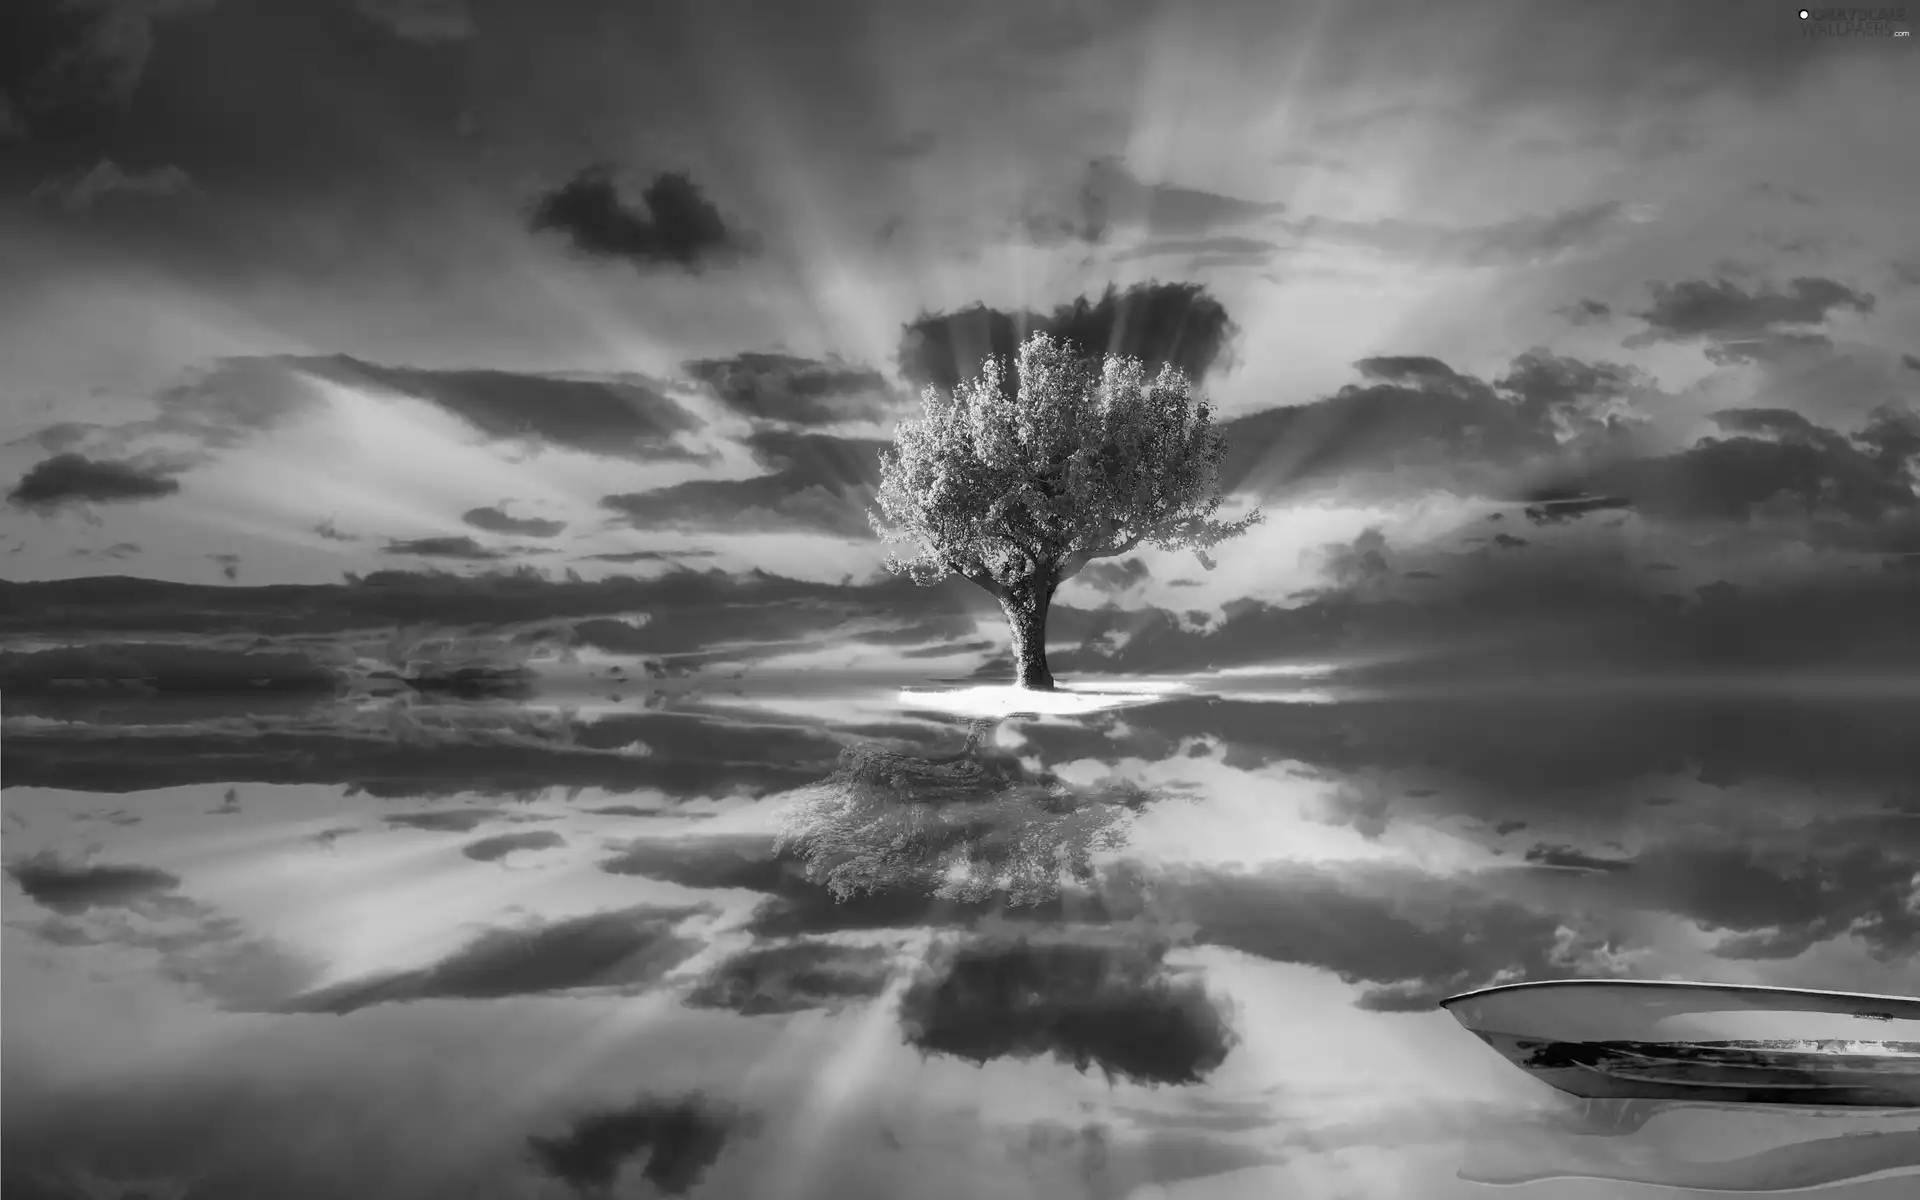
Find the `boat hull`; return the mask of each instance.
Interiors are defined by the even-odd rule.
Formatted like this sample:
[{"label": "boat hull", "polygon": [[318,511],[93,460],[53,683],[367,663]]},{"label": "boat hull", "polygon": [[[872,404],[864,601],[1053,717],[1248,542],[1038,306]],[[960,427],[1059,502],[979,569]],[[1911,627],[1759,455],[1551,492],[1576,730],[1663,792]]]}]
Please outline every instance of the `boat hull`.
[{"label": "boat hull", "polygon": [[1521,1069],[1562,1092],[1589,1099],[1663,1099],[1840,1107],[1920,1107],[1920,1044],[1846,1042],[1846,1049],[1822,1043],[1762,1042],[1652,1043],[1627,1041],[1569,1042],[1475,1030],[1476,1035]]},{"label": "boat hull", "polygon": [[1499,986],[1451,998],[1442,1003],[1463,1025],[1515,1065],[1563,1092],[1584,1098],[1677,1100],[1843,1107],[1920,1107],[1920,999],[1739,985],[1610,980],[1545,982]]}]

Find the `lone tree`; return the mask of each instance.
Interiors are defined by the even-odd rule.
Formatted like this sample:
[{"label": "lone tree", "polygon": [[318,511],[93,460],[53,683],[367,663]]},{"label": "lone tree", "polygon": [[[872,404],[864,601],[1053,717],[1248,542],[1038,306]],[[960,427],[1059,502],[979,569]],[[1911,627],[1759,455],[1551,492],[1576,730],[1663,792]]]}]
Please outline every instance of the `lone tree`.
[{"label": "lone tree", "polygon": [[883,541],[911,545],[913,556],[888,555],[887,568],[928,586],[954,573],[994,595],[1007,615],[1021,687],[1053,690],[1044,641],[1054,591],[1094,559],[1125,554],[1144,544],[1193,551],[1208,570],[1214,566],[1206,551],[1261,520],[1258,510],[1233,523],[1213,519],[1221,502],[1216,471],[1226,451],[1206,400],[1195,396],[1189,379],[1170,363],[1150,378],[1141,360],[1118,355],[1085,356],[1066,340],[1036,332],[1019,347],[1016,364],[992,356],[955,389],[926,388],[921,417],[900,423],[893,448],[882,451],[878,509],[868,515]]}]

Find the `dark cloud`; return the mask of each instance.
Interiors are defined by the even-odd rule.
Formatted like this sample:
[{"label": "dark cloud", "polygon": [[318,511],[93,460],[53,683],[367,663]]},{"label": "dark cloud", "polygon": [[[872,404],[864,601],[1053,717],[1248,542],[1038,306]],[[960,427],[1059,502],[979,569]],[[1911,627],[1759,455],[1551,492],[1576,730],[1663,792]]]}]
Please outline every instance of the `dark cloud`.
[{"label": "dark cloud", "polygon": [[1103,243],[1115,229],[1135,229],[1151,234],[1174,236],[1203,235],[1220,228],[1259,221],[1286,211],[1285,204],[1244,200],[1207,191],[1168,184],[1147,184],[1135,177],[1120,158],[1108,156],[1089,161],[1071,201],[1061,206],[1030,202],[1020,222],[1027,236],[1042,246],[1068,241]]},{"label": "dark cloud", "polygon": [[1377,527],[1372,527],[1357,535],[1352,543],[1338,543],[1322,550],[1322,569],[1333,586],[1352,591],[1389,579],[1393,571],[1388,559],[1389,548],[1384,532]]},{"label": "dark cloud", "polygon": [[326,540],[340,542],[356,542],[360,540],[357,536],[345,533],[339,530],[333,518],[329,517],[322,520],[315,525],[312,531],[320,537]]},{"label": "dark cloud", "polygon": [[137,543],[129,542],[116,542],[100,548],[77,547],[70,551],[70,557],[119,560],[141,553],[143,548]]},{"label": "dark cloud", "polygon": [[641,193],[637,207],[622,199],[611,168],[600,164],[583,169],[574,178],[536,199],[528,214],[530,229],[563,234],[574,248],[590,256],[622,260],[641,268],[670,264],[695,273],[708,263],[728,263],[757,251],[756,240],[729,227],[723,216],[686,173],[659,173]]},{"label": "dark cloud", "polygon": [[1112,593],[1124,591],[1146,581],[1151,575],[1144,561],[1137,558],[1130,558],[1123,561],[1098,561],[1085,568],[1077,578],[1082,582],[1100,591]]},{"label": "dark cloud", "polygon": [[209,558],[220,566],[224,578],[231,582],[237,581],[241,559],[239,555],[231,554],[210,554]]},{"label": "dark cloud", "polygon": [[1533,349],[1513,359],[1506,374],[1489,383],[1425,356],[1376,357],[1354,364],[1365,380],[1309,404],[1261,411],[1223,423],[1228,452],[1221,468],[1222,486],[1274,496],[1325,487],[1394,495],[1424,494],[1441,489],[1488,495],[1511,494],[1531,472],[1559,463],[1619,451],[1631,444],[1633,399],[1652,385],[1634,369],[1606,362],[1588,362]]},{"label": "dark cloud", "polygon": [[566,529],[566,523],[562,521],[537,518],[515,518],[504,512],[503,505],[476,507],[463,513],[462,522],[483,531],[539,538],[556,537]]},{"label": "dark cloud", "polygon": [[1719,839],[1710,844],[1684,844],[1655,851],[1634,861],[1620,877],[1651,886],[1643,902],[1688,916],[1710,930],[1724,930],[1729,935],[1713,948],[1716,956],[1738,959],[1789,959],[1819,943],[1841,937],[1855,937],[1882,961],[1902,961],[1920,945],[1920,921],[1910,902],[1911,882],[1920,865],[1920,850],[1907,820],[1897,816],[1867,822],[1820,822],[1807,831],[1805,860],[1790,863],[1753,846],[1739,847]]},{"label": "dark cloud", "polygon": [[539,830],[503,834],[481,839],[463,846],[462,852],[465,857],[478,861],[497,861],[519,851],[555,848],[564,846],[566,842],[562,836],[550,830]]},{"label": "dark cloud", "polygon": [[230,450],[326,404],[324,384],[411,397],[454,415],[493,440],[551,445],[593,454],[644,461],[687,460],[694,456],[675,441],[676,435],[697,428],[696,420],[653,382],[637,376],[579,378],[488,370],[445,370],[384,366],[343,356],[240,356],[221,359],[155,395],[158,416],[111,426],[64,423],[41,431],[40,439],[94,447],[90,452],[120,454],[151,438],[188,438],[207,450]]},{"label": "dark cloud", "polygon": [[96,643],[37,651],[0,651],[0,686],[10,692],[25,695],[78,688],[176,696],[244,691],[261,700],[278,694],[331,695],[342,681],[339,674],[307,653],[234,650],[167,642]]},{"label": "dark cloud", "polygon": [[892,951],[884,947],[851,945],[819,940],[806,940],[753,948],[726,959],[704,977],[685,1000],[693,1007],[728,1009],[748,1016],[834,1008],[881,995],[893,973]]},{"label": "dark cloud", "polygon": [[742,834],[703,834],[674,838],[641,839],[627,844],[617,855],[601,862],[601,869],[614,874],[643,876],[695,889],[744,889],[766,892],[777,891],[796,870],[773,852],[774,840],[769,836]]},{"label": "dark cloud", "polygon": [[1829,278],[1796,277],[1783,289],[1760,283],[1749,288],[1725,278],[1654,285],[1652,306],[1636,314],[1647,328],[1626,341],[1629,346],[1666,342],[1700,342],[1709,358],[1720,365],[1769,360],[1797,348],[1822,348],[1830,345],[1825,335],[1802,328],[1824,324],[1837,311],[1872,312],[1876,299]]},{"label": "dark cloud", "polygon": [[586,987],[646,988],[701,949],[701,943],[673,932],[681,922],[704,909],[637,907],[586,915],[523,928],[497,928],[486,931],[444,959],[428,967],[347,982],[296,996],[281,1006],[281,1011],[344,1014],[378,1004],[445,998],[491,998],[548,993]]},{"label": "dark cloud", "polygon": [[967,592],[948,589],[918,589],[909,581],[891,578],[877,583],[836,588],[767,588],[762,596],[716,593],[710,606],[657,605],[644,623],[607,618],[578,621],[573,627],[575,644],[615,654],[671,656],[677,665],[696,666],[706,659],[734,660],[790,651],[830,633],[874,644],[900,645],[973,635],[977,621],[995,611]]},{"label": "dark cloud", "polygon": [[529,1152],[540,1169],[584,1195],[605,1195],[614,1185],[625,1163],[645,1155],[645,1163],[638,1174],[662,1195],[679,1196],[691,1190],[720,1157],[728,1142],[748,1125],[737,1112],[696,1094],[674,1098],[645,1097],[623,1108],[574,1117],[564,1135],[529,1137]]},{"label": "dark cloud", "polygon": [[[284,587],[234,587],[97,577],[22,583],[0,580],[0,633],[41,635],[124,632],[194,634],[240,631],[271,637],[411,627],[484,629],[646,613],[650,628],[672,628],[680,643],[629,645],[619,639],[637,627],[617,622],[594,635],[615,652],[645,653],[710,646],[717,641],[751,638],[755,614],[769,622],[769,641],[825,632],[856,620],[894,625],[970,612],[996,613],[989,600],[983,608],[970,589],[921,588],[888,574],[866,583],[814,583],[761,572],[679,569],[644,579],[618,576],[599,580],[551,580],[519,570],[470,575],[428,571],[378,571],[331,584],[303,585],[291,594]],[[290,608],[290,594],[302,603]]]},{"label": "dark cloud", "polygon": [[1408,564],[1390,549],[1375,545],[1328,554],[1329,569],[1344,572],[1332,590],[1282,605],[1242,600],[1227,603],[1220,619],[1198,629],[1164,609],[1053,610],[1057,641],[1076,644],[1051,655],[1057,670],[1072,672],[1187,672],[1265,661],[1329,662],[1341,666],[1338,679],[1356,686],[1441,685],[1447,681],[1638,675],[1657,677],[1780,670],[1879,673],[1920,661],[1920,629],[1910,619],[1917,581],[1902,572],[1840,572],[1744,588],[1713,584],[1683,596],[1616,546],[1584,554],[1559,547],[1550,552],[1477,550],[1421,558],[1435,577],[1402,589],[1394,580]]},{"label": "dark cloud", "polygon": [[1208,265],[1229,266],[1262,266],[1270,262],[1282,248],[1277,242],[1241,236],[1222,235],[1202,238],[1169,238],[1152,240],[1113,255],[1115,262],[1181,255],[1200,256]]},{"label": "dark cloud", "polygon": [[500,559],[504,554],[499,550],[482,546],[469,535],[439,536],[389,542],[382,550],[383,554],[479,561]]},{"label": "dark cloud", "polygon": [[637,377],[579,379],[488,370],[436,370],[382,366],[340,355],[283,360],[290,368],[344,385],[393,391],[423,400],[457,416],[493,439],[538,441],[591,454],[642,460],[688,459],[692,455],[674,442],[674,435],[698,427],[693,417],[650,382]]},{"label": "dark cloud", "polygon": [[1145,939],[1065,935],[1047,938],[973,938],[938,950],[901,999],[900,1018],[908,1043],[926,1052],[946,1054],[978,1063],[994,1059],[1051,1056],[1082,1071],[1097,1067],[1109,1078],[1170,1085],[1197,1084],[1223,1063],[1237,1038],[1219,1004],[1197,980],[1176,972],[1165,963],[1166,943]]},{"label": "dark cloud", "polygon": [[470,832],[478,826],[504,816],[502,810],[490,808],[462,808],[458,809],[441,809],[389,815],[382,819],[390,826],[420,830],[450,832]]},{"label": "dark cloud", "polygon": [[1415,383],[1426,382],[1447,383],[1460,379],[1459,374],[1441,360],[1428,356],[1383,356],[1361,359],[1354,364],[1355,369],[1366,379],[1391,383]]},{"label": "dark cloud", "polygon": [[628,564],[642,562],[677,562],[684,559],[715,558],[717,551],[693,549],[667,551],[651,550],[624,551],[585,555],[582,561],[598,561]]},{"label": "dark cloud", "polygon": [[47,851],[11,863],[6,870],[28,897],[41,906],[62,914],[77,915],[96,908],[129,908],[144,906],[173,893],[181,882],[178,877],[158,869],[129,865],[67,862]]},{"label": "dark cloud", "polygon": [[1225,423],[1229,452],[1222,468],[1222,485],[1276,496],[1324,487],[1361,495],[1418,495],[1438,489],[1535,502],[1528,515],[1551,520],[1583,508],[1632,507],[1646,516],[1674,521],[1736,521],[1797,511],[1806,527],[1796,536],[1819,542],[1897,551],[1915,537],[1914,453],[1920,452],[1920,416],[1888,405],[1874,410],[1855,433],[1834,431],[1787,410],[1728,410],[1713,417],[1733,438],[1706,438],[1678,452],[1650,453],[1639,431],[1641,397],[1653,391],[1648,379],[1628,368],[1535,351],[1521,355],[1491,384],[1424,358],[1368,359],[1355,365],[1373,382],[1348,387],[1311,404],[1256,413]]},{"label": "dark cloud", "polygon": [[[198,709],[158,724],[135,708],[127,726],[54,723],[8,731],[6,768],[9,786],[50,786],[110,794],[196,784],[329,784],[395,798],[471,795],[530,798],[553,788],[595,788],[618,794],[631,791],[642,766],[648,785],[676,798],[761,795],[817,782],[831,771],[842,743],[823,727],[742,720],[739,714],[641,710],[594,719],[547,719],[532,713],[441,707],[444,728],[424,739],[374,713],[357,716],[351,704],[312,706],[293,713],[276,712],[243,688],[228,684],[225,697],[211,691]],[[47,710],[46,702],[8,690],[7,713]],[[115,753],[102,755],[100,736],[114,738]],[[637,745],[652,750],[643,760],[633,752]]]},{"label": "dark cloud", "polygon": [[1081,297],[1046,314],[1023,311],[1008,313],[981,305],[952,312],[921,315],[905,326],[897,358],[902,374],[915,389],[934,386],[949,390],[976,373],[981,362],[989,356],[1012,360],[1025,336],[1041,331],[1067,340],[1087,355],[1124,354],[1143,359],[1150,371],[1169,363],[1197,381],[1213,368],[1230,366],[1230,345],[1238,332],[1223,306],[1199,284],[1149,281],[1120,290],[1110,286],[1096,301]]},{"label": "dark cloud", "polygon": [[1334,868],[1300,864],[1275,865],[1251,871],[1183,871],[1152,882],[1155,907],[1169,918],[1194,923],[1196,939],[1273,960],[1321,967],[1348,982],[1368,985],[1359,997],[1361,1007],[1392,1011],[1425,1011],[1443,997],[1493,982],[1547,977],[1563,973],[1560,914],[1534,911],[1490,893],[1472,881],[1435,876],[1396,864],[1350,863]]},{"label": "dark cloud", "polygon": [[680,812],[665,808],[645,808],[634,805],[619,804],[595,807],[583,810],[591,814],[640,818],[712,819],[715,814],[708,812]]},{"label": "dark cloud", "polygon": [[879,480],[879,454],[890,442],[763,429],[746,439],[758,459],[771,473],[738,480],[693,480],[650,491],[603,496],[601,504],[638,528],[721,532],[813,532],[868,541],[873,535],[866,514]]},{"label": "dark cloud", "polygon": [[171,470],[158,466],[143,466],[130,461],[95,460],[77,453],[63,453],[35,464],[8,493],[8,502],[18,507],[50,512],[65,506],[92,503],[130,502],[163,498],[178,493],[181,486]]},{"label": "dark cloud", "polygon": [[1622,859],[1595,856],[1572,846],[1547,844],[1543,843],[1530,847],[1525,854],[1525,861],[1543,866],[1593,871],[1615,871],[1625,869],[1627,865]]},{"label": "dark cloud", "polygon": [[709,388],[731,409],[751,418],[806,426],[859,421],[877,421],[892,413],[899,402],[884,377],[874,370],[833,359],[824,361],[777,353],[743,353],[727,358],[690,361],[682,369]]},{"label": "dark cloud", "polygon": [[1584,298],[1556,309],[1555,313],[1562,316],[1575,326],[1604,322],[1612,316],[1612,307],[1606,303],[1589,298]]},{"label": "dark cloud", "polygon": [[[1698,784],[1725,789],[1765,779],[1817,791],[1861,790],[1890,795],[1920,763],[1920,749],[1909,744],[1903,729],[1920,714],[1910,700],[1808,690],[1803,695],[1757,696],[1741,681],[1691,694],[1646,683],[1622,692],[1568,676],[1530,688],[1475,690],[1469,665],[1450,687],[1346,704],[1296,706],[1283,726],[1271,721],[1271,706],[1254,699],[1179,699],[1127,711],[1134,752],[1148,760],[1174,755],[1189,738],[1217,739],[1228,766],[1249,771],[1291,762],[1333,775],[1391,777],[1400,787],[1421,784],[1438,790],[1434,801],[1445,813],[1536,821],[1551,813],[1581,814],[1593,820],[1632,811],[1645,795]],[[1392,809],[1419,807],[1407,793],[1395,792]],[[1047,747],[1051,734],[1036,730],[1036,741]],[[1442,661],[1434,675],[1459,665]]]},{"label": "dark cloud", "polygon": [[1913,874],[1920,866],[1920,848],[1911,811],[1850,816],[1819,816],[1784,828],[1763,819],[1740,829],[1647,838],[1652,844],[1632,855],[1599,855],[1566,845],[1539,845],[1526,855],[1529,865],[1560,869],[1552,879],[1531,878],[1563,903],[1662,912],[1696,923],[1704,932],[1720,934],[1711,951],[1722,959],[1789,960],[1824,942],[1850,937],[1883,962],[1904,961],[1920,943],[1920,920],[1909,904]]},{"label": "dark cloud", "polygon": [[1920,355],[1908,353],[1901,356],[1901,362],[1904,367],[1910,370],[1920,371]]},{"label": "dark cloud", "polygon": [[1920,460],[1920,415],[1883,406],[1851,436],[1829,429],[1798,413],[1782,409],[1731,409],[1711,414],[1716,425],[1735,436],[1706,439],[1673,454],[1608,463],[1558,482],[1582,491],[1623,497],[1643,514],[1677,520],[1747,521],[1763,513],[1795,515],[1810,524],[1808,539],[1898,551],[1914,535],[1913,518],[1920,510]]},{"label": "dark cloud", "polygon": [[1597,496],[1545,500],[1526,506],[1523,512],[1527,519],[1537,525],[1562,524],[1595,512],[1630,509],[1633,502],[1621,497]]}]

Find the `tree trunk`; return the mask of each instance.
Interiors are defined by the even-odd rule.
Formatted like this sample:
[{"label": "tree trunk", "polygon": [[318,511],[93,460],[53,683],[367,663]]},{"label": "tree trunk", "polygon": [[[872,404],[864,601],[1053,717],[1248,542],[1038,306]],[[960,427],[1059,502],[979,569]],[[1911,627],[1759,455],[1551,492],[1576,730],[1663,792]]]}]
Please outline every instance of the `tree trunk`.
[{"label": "tree trunk", "polygon": [[1053,691],[1056,687],[1046,659],[1046,624],[1053,589],[1042,585],[1000,597],[1000,601],[1012,634],[1012,645],[1016,661],[1018,686],[1030,690]]}]

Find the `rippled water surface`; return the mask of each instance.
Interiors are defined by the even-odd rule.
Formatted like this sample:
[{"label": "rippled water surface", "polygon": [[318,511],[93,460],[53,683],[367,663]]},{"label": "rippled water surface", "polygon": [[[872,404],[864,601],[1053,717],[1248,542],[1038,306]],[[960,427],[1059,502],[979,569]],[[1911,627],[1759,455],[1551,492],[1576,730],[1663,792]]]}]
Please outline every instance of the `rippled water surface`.
[{"label": "rippled water surface", "polygon": [[1910,1114],[1573,1101],[1512,1068],[1435,1006],[1444,996],[1497,982],[1564,977],[1680,978],[1920,994],[1920,703],[1828,691],[1570,686],[1340,695],[1303,690],[1299,680],[1221,677],[1021,702],[1002,693],[853,681],[467,702],[426,699],[10,703],[5,734],[5,1184],[8,1196],[1448,1197],[1534,1179],[1532,1194],[1591,1197],[1826,1186],[1845,1196],[1910,1196],[1920,1164],[1920,1117]]}]

